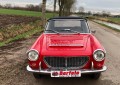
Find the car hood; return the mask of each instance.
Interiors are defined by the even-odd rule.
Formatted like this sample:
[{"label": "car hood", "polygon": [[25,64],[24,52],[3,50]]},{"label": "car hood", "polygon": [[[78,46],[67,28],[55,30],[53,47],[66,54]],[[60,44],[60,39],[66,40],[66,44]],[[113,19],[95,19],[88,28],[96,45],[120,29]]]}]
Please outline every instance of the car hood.
[{"label": "car hood", "polygon": [[60,34],[44,34],[44,37],[42,42],[43,44],[42,43],[41,54],[44,55],[52,55],[50,56],[54,55],[59,56],[57,55],[62,56],[62,55],[67,56],[71,56],[75,55],[73,56],[77,55],[75,56],[82,55],[90,55],[92,52],[90,40],[90,35],[88,34],[75,34],[71,35],[73,34],[67,35],[69,34],[64,35]]},{"label": "car hood", "polygon": [[45,35],[43,41],[43,49],[51,51],[49,50],[54,50],[58,51],[56,50],[60,51],[63,50],[61,51],[66,50],[64,51],[69,50],[86,50],[87,44],[89,39],[89,35],[85,35],[77,34],[79,35],[75,34],[77,35]]}]

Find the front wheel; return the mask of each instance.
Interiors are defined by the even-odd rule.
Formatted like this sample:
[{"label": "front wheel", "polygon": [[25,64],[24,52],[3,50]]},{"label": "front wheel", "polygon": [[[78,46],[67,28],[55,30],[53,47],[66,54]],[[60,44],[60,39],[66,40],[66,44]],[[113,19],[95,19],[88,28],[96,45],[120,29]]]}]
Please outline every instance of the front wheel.
[{"label": "front wheel", "polygon": [[101,74],[102,73],[93,73],[91,76],[92,78],[97,80],[98,79],[100,78]]}]

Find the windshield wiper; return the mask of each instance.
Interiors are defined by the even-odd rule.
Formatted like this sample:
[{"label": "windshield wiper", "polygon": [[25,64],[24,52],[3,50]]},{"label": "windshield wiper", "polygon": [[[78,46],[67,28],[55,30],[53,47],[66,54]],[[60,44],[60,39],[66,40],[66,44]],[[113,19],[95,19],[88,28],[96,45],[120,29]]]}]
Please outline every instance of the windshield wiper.
[{"label": "windshield wiper", "polygon": [[75,33],[80,34],[80,32],[69,29],[64,29],[59,31],[70,31]]},{"label": "windshield wiper", "polygon": [[54,30],[48,29],[50,30],[44,30],[47,31],[51,31],[58,34],[60,33]]}]

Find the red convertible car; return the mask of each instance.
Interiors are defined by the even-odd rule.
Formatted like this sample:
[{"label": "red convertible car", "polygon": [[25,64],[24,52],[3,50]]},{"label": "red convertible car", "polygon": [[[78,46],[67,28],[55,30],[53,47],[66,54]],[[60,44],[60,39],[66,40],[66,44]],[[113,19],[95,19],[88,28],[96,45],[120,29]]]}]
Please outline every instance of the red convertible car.
[{"label": "red convertible car", "polygon": [[101,73],[102,72],[106,71],[107,67],[104,64],[105,59],[106,55],[106,52],[102,45],[100,43],[91,32],[91,30],[90,30],[86,19],[78,17],[55,17],[57,18],[53,18],[49,19],[45,27],[44,33],[39,36],[39,37],[33,45],[27,52],[27,53],[29,64],[26,69],[30,72],[32,72],[35,78],[39,78],[44,74],[48,74],[52,76],[50,77],[81,77],[83,73],[84,74],[89,74],[93,77],[91,78],[97,79],[100,77]]}]

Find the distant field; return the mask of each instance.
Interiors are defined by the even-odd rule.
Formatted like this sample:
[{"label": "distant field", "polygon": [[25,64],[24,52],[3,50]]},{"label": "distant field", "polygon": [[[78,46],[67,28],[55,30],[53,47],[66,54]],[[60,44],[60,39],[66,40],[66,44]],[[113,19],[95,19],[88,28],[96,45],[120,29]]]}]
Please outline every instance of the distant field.
[{"label": "distant field", "polygon": [[[41,16],[41,12],[29,11],[20,10],[6,9],[1,9],[0,7],[0,14],[5,14],[12,15],[16,15],[29,16],[40,17]],[[51,13],[46,13],[47,18],[53,17],[53,14]]]}]

